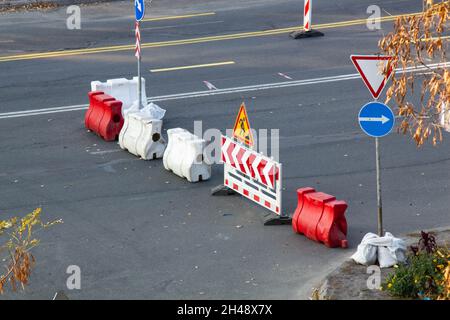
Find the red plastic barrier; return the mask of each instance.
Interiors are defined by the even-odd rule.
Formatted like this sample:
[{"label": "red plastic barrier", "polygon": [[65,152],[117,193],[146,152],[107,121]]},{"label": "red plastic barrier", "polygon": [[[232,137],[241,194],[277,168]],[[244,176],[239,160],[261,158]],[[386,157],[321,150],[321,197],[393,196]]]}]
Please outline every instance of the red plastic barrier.
[{"label": "red plastic barrier", "polygon": [[321,192],[317,192],[312,188],[303,188],[297,190],[298,200],[298,204],[292,220],[292,225],[294,232],[303,234],[310,239],[324,243],[327,247],[339,247],[346,248],[348,245],[346,238],[347,232],[347,224],[345,216],[345,212],[348,206],[345,202],[336,200],[335,197]]},{"label": "red plastic barrier", "polygon": [[124,122],[121,112],[122,102],[100,91],[94,91],[88,93],[89,99],[89,107],[85,115],[85,124],[86,128],[96,133],[107,141],[113,141],[117,139]]},{"label": "red plastic barrier", "polygon": [[298,220],[302,211],[304,203],[304,195],[308,193],[315,192],[315,189],[308,187],[304,188],[302,188],[297,190],[298,200],[298,204],[293,216],[292,221],[292,226],[295,233],[300,233],[297,228],[298,224]]}]

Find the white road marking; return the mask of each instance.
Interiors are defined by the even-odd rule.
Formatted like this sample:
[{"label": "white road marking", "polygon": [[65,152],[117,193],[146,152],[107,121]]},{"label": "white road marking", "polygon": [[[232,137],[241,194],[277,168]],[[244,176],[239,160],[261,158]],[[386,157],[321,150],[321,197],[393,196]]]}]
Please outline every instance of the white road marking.
[{"label": "white road marking", "polygon": [[291,77],[283,73],[279,72],[278,75],[285,78],[289,80],[293,80]]},{"label": "white road marking", "polygon": [[218,90],[217,87],[216,87],[211,83],[207,81],[203,81],[203,82],[207,87],[209,90]]},{"label": "white road marking", "polygon": [[[185,24],[173,25],[157,27],[153,27],[141,28],[141,30],[155,30],[162,29],[179,28],[189,26],[194,26],[207,25],[223,23],[225,21],[218,20],[216,21],[205,22],[195,23],[189,23]],[[134,33],[134,30],[133,31]]]},{"label": "white road marking", "polygon": [[114,149],[112,150],[107,150],[99,151],[89,152],[89,154],[94,155],[100,155],[112,153],[123,151],[120,149]]},{"label": "white road marking", "polygon": [[[257,91],[298,86],[318,84],[352,80],[361,78],[358,73],[344,75],[325,77],[310,79],[289,81],[273,83],[245,86],[221,89],[212,89],[205,91],[189,92],[185,93],[157,96],[148,98],[148,102],[159,102],[163,101],[187,99],[218,95]],[[15,118],[57,113],[84,110],[88,107],[87,103],[82,105],[77,105],[39,109],[27,110],[10,112],[0,113],[0,119]],[[445,68],[450,66],[450,61],[442,64],[437,63],[428,65],[428,67],[411,67],[406,69],[406,72],[418,72],[429,71],[429,69]],[[402,72],[402,70],[398,68],[397,72]],[[211,84],[214,88],[216,87]]]},{"label": "white road marking", "polygon": [[223,62],[220,62],[204,64],[193,65],[165,68],[155,69],[151,69],[150,72],[155,73],[161,72],[176,71],[184,70],[201,68],[214,67],[229,65],[235,64],[235,62],[233,61],[227,61]]},{"label": "white road marking", "polygon": [[388,15],[391,16],[393,15],[387,11],[383,8],[382,10]]}]

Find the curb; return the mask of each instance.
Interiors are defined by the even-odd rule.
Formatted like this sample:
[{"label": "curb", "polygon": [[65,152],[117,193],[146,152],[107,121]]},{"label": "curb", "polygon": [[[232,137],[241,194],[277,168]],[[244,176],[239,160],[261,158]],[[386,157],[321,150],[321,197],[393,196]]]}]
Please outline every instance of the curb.
[{"label": "curb", "polygon": [[[371,290],[367,288],[366,281],[370,275],[367,272],[367,266],[356,264],[350,257],[338,267],[330,273],[321,281],[319,286],[315,288],[311,294],[311,299],[316,300],[398,300],[399,298],[393,297],[386,292],[379,290]],[[450,241],[450,226],[423,230],[437,235],[437,242]],[[416,244],[420,235],[420,231],[413,231],[400,236],[401,238],[405,240],[408,246]],[[387,277],[394,268],[383,268],[381,271],[381,281],[384,282]],[[445,233],[444,240],[440,240],[439,235]]]},{"label": "curb", "polygon": [[104,3],[111,2],[124,1],[122,0],[4,0],[0,2],[0,12],[11,10],[21,10],[19,9],[27,10],[31,10],[43,7],[53,8],[71,5],[88,4]]}]

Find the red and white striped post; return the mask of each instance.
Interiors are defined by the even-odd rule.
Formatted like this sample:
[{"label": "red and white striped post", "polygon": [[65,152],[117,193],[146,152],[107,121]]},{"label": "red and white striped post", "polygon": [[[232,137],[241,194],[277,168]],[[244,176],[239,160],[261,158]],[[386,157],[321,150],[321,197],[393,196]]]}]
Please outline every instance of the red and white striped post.
[{"label": "red and white striped post", "polygon": [[323,33],[320,32],[312,29],[311,16],[312,18],[312,1],[314,0],[304,0],[303,29],[304,30],[295,31],[289,35],[295,39],[299,39],[303,38],[312,37],[323,36]]},{"label": "red and white striped post", "polygon": [[135,35],[136,39],[135,54],[136,59],[137,57],[138,67],[138,107],[141,108],[143,107],[142,100],[142,89],[141,72],[141,68],[140,64],[141,60],[141,43],[140,26],[140,22],[136,20],[135,25]]},{"label": "red and white striped post", "polygon": [[303,19],[304,27],[304,31],[307,32],[311,30],[311,0],[305,0],[304,3],[304,15]]}]

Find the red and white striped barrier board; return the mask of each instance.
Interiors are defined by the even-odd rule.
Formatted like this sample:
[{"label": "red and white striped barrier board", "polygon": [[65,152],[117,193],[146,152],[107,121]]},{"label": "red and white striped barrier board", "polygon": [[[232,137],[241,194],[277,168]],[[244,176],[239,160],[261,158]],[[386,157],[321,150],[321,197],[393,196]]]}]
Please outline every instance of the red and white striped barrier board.
[{"label": "red and white striped barrier board", "polygon": [[222,136],[222,143],[221,154],[224,165],[224,185],[255,202],[281,216],[281,195],[282,185],[281,181],[282,165],[272,159],[246,147],[225,136]]}]

